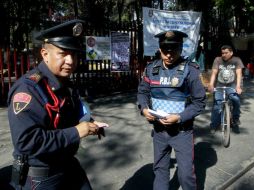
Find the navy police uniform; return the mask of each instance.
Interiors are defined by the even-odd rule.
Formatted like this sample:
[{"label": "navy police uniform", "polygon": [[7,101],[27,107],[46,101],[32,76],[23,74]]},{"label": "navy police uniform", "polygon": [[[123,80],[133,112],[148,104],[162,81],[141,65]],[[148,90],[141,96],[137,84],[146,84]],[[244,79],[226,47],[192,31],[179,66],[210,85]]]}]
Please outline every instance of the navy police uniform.
[{"label": "navy police uniform", "polygon": [[[137,98],[141,111],[145,108],[149,108],[155,110],[161,110],[168,113],[179,114],[181,119],[176,123],[169,126],[162,125],[158,120],[153,121],[154,128],[152,132],[154,148],[154,164],[153,168],[155,176],[154,183],[154,190],[169,190],[170,160],[170,155],[173,147],[175,151],[178,168],[178,177],[180,184],[184,190],[196,189],[196,182],[193,161],[194,157],[193,136],[193,123],[195,116],[199,115],[204,110],[205,104],[205,90],[199,78],[200,74],[196,65],[180,57],[175,63],[167,68],[163,65],[163,61],[160,59],[149,64],[145,69],[143,78],[139,85]],[[155,37],[159,37],[160,48],[165,50],[170,43],[170,52],[182,45],[182,41],[186,34],[176,31],[167,31],[159,34]],[[168,33],[172,33],[173,35],[168,35]]]},{"label": "navy police uniform", "polygon": [[[82,105],[77,92],[72,83],[67,79],[61,82],[56,78],[43,61],[37,67],[21,77],[12,87],[9,92],[8,103],[8,114],[11,133],[14,149],[13,155],[15,160],[13,165],[12,180],[12,185],[17,189],[83,189],[90,190],[91,188],[85,172],[80,165],[78,161],[74,156],[78,150],[80,139],[77,129],[73,127],[79,123],[79,119],[83,116]],[[83,21],[77,20],[73,20],[44,31],[36,38],[61,48],[75,51],[81,49],[80,37],[82,30]]]}]

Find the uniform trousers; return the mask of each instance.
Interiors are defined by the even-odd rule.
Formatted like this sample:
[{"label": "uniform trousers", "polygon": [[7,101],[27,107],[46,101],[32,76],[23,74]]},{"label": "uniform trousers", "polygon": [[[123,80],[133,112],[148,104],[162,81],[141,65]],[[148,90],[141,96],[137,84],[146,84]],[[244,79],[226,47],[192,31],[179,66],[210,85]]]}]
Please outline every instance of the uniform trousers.
[{"label": "uniform trousers", "polygon": [[19,186],[11,184],[11,185],[15,187],[15,190],[92,190],[92,188],[85,172],[76,158],[72,158],[71,162],[65,164],[67,165],[62,168],[59,168],[59,172],[54,172],[54,174],[53,175],[45,176],[30,176],[28,175],[24,186]]},{"label": "uniform trousers", "polygon": [[179,182],[183,190],[196,190],[196,176],[194,172],[194,153],[193,134],[193,130],[179,131],[172,134],[167,131],[159,131],[153,130],[152,137],[153,135],[154,155],[154,162],[153,169],[155,176],[153,186],[153,190],[170,190],[170,185],[169,181],[170,177],[170,162],[172,149],[174,149],[178,168],[177,173]]}]

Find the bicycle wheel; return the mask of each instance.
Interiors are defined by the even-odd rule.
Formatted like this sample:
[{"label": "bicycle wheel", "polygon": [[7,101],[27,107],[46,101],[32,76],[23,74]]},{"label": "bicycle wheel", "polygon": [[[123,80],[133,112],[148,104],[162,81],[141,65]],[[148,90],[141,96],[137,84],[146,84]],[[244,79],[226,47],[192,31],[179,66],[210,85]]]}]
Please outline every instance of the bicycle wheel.
[{"label": "bicycle wheel", "polygon": [[230,143],[230,111],[228,103],[226,103],[223,105],[222,114],[221,130],[222,134],[222,142],[224,146],[225,147],[229,147]]}]

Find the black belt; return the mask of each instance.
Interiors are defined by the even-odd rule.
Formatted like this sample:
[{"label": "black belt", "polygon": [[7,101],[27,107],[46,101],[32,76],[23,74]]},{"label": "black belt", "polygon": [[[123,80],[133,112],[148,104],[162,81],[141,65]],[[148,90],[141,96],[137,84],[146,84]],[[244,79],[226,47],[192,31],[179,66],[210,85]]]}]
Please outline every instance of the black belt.
[{"label": "black belt", "polygon": [[28,172],[28,176],[35,177],[48,177],[60,172],[59,170],[53,170],[47,167],[29,167]]},{"label": "black belt", "polygon": [[193,122],[194,121],[190,120],[184,123],[174,124],[169,126],[165,126],[163,125],[159,122],[154,122],[154,128],[156,132],[160,132],[164,131],[171,132],[176,133],[174,132],[188,131],[193,129]]}]

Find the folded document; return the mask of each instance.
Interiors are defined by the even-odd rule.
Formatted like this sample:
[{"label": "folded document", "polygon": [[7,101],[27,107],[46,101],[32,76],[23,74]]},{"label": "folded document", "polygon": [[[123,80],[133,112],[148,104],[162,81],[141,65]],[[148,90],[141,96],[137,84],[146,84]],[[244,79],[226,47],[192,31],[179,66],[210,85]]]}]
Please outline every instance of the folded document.
[{"label": "folded document", "polygon": [[157,111],[149,109],[148,108],[149,113],[155,117],[160,119],[164,118],[169,115],[169,114],[161,110],[155,110]]}]

